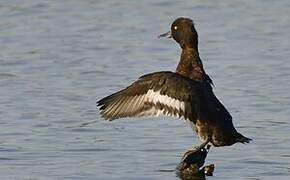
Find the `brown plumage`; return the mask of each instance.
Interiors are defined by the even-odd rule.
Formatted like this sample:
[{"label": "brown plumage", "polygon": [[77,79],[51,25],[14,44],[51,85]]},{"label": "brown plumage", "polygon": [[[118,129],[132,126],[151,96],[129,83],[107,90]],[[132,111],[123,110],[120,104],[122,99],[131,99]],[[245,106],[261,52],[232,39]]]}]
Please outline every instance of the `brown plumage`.
[{"label": "brown plumage", "polygon": [[[164,115],[183,117],[191,121],[195,121],[197,112],[197,102],[195,102],[201,98],[196,98],[200,89],[200,84],[176,73],[168,72],[155,72],[157,73],[148,74],[141,77],[130,86],[125,89],[113,94],[98,101],[98,106],[101,106],[101,115],[106,119],[111,120],[123,117],[142,116],[155,116],[161,113],[166,114]],[[159,93],[162,98],[156,99]]]},{"label": "brown plumage", "polygon": [[132,84],[126,88],[122,90],[104,98],[97,102],[97,105],[100,106],[101,114],[105,119],[112,120],[125,117],[156,116],[162,114],[171,116],[182,117],[190,122],[195,129],[199,137],[203,141],[202,148],[209,142],[215,146],[224,146],[231,145],[237,142],[248,143],[251,139],[244,136],[237,132],[233,125],[231,115],[214,94],[212,87],[213,83],[211,79],[206,73],[203,67],[198,51],[198,36],[191,19],[185,18],[178,18],[173,23],[169,32],[159,36],[163,37],[172,37],[180,46],[182,50],[180,61],[175,72],[158,72],[142,76]]}]

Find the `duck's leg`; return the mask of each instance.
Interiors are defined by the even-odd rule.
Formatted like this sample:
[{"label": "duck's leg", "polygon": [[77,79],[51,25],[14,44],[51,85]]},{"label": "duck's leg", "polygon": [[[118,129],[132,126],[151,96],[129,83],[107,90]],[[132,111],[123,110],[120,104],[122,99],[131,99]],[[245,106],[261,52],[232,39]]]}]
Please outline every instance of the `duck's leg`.
[{"label": "duck's leg", "polygon": [[199,168],[203,165],[208,152],[210,147],[211,146],[207,144],[211,141],[207,140],[200,145],[200,146],[192,148],[192,149],[187,150],[187,151],[183,156],[181,160],[181,163],[192,164],[198,163],[198,168]]},{"label": "duck's leg", "polygon": [[183,156],[177,168],[180,171],[178,172],[184,173],[197,174],[200,172],[200,168],[204,165],[205,161],[206,158],[209,151],[210,145],[206,145],[210,142],[206,141],[199,146],[195,148],[188,150]]},{"label": "duck's leg", "polygon": [[206,141],[201,144],[201,145],[196,148],[197,151],[201,150],[201,149],[205,148],[205,147],[210,141],[208,138]]}]

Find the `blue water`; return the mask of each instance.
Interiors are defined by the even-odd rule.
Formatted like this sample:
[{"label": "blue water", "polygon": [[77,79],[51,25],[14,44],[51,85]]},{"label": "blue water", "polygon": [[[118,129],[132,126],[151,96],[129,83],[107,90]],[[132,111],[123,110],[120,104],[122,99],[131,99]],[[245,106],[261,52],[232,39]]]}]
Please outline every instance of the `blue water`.
[{"label": "blue water", "polygon": [[199,0],[171,1],[159,0],[135,1],[73,0],[69,1],[47,0],[34,1],[26,0],[2,0],[0,4],[0,164],[0,179],[42,180],[51,179],[83,179],[87,180],[102,179],[178,179],[174,171],[183,153],[189,148],[200,143],[188,125],[182,121],[170,117],[125,119],[107,123],[99,116],[95,101],[126,86],[143,74],[163,70],[174,70],[179,60],[180,50],[177,44],[171,40],[159,40],[156,36],[169,30],[171,22],[179,16],[186,16],[194,19],[199,36],[200,52],[206,70],[216,85],[215,92],[234,117],[234,124],[240,132],[255,140],[249,145],[236,144],[230,147],[212,148],[207,159],[207,164],[214,163],[216,167],[214,175],[208,180],[245,179],[270,179],[288,180],[290,176],[290,91],[290,50],[290,1],[284,0],[271,1],[267,0],[222,1]]}]

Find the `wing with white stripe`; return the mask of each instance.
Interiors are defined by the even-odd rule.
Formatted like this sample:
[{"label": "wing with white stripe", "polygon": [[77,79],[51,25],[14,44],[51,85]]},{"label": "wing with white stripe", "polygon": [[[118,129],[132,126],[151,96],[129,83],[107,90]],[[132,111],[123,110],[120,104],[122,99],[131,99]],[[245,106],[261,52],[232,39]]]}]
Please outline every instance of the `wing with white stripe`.
[{"label": "wing with white stripe", "polygon": [[158,116],[162,114],[169,116],[183,117],[194,122],[196,121],[197,112],[197,108],[200,92],[200,84],[178,74],[170,72],[158,72],[156,73],[148,74],[141,77],[131,85],[123,90],[122,90],[104,98],[97,102],[97,104],[100,108],[102,117],[109,120],[126,117],[153,116]]}]

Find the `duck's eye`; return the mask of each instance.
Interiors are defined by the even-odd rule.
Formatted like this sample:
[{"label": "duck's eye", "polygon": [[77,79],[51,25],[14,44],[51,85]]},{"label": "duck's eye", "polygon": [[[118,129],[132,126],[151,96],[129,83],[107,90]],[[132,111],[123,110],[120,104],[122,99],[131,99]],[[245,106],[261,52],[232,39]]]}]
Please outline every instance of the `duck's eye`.
[{"label": "duck's eye", "polygon": [[177,30],[179,28],[176,26],[174,26],[174,30]]}]

